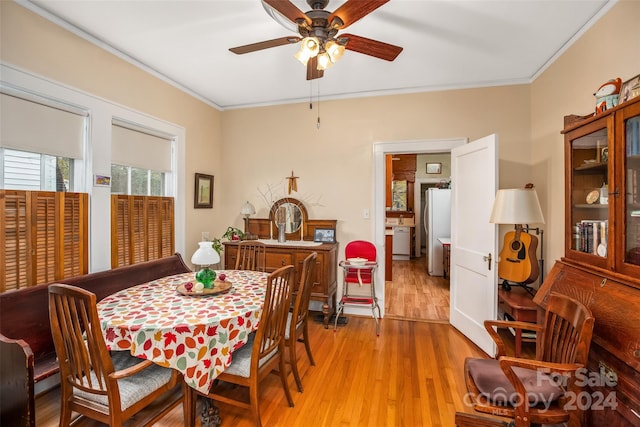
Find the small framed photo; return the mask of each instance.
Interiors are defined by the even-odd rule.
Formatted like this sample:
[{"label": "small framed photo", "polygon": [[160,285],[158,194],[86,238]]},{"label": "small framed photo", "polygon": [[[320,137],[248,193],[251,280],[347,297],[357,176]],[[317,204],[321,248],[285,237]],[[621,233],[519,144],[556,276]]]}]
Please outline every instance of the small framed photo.
[{"label": "small framed photo", "polygon": [[94,175],[94,186],[106,187],[110,187],[111,181],[111,177],[109,176],[98,175]]},{"label": "small framed photo", "polygon": [[211,175],[196,173],[195,178],[194,208],[213,208],[213,193],[214,177]]},{"label": "small framed photo", "polygon": [[628,101],[634,98],[640,94],[640,74],[631,79],[624,82],[621,87],[618,104]]},{"label": "small framed photo", "polygon": [[440,174],[442,165],[441,163],[427,163],[426,166],[426,173],[429,174]]},{"label": "small framed photo", "polygon": [[335,229],[331,228],[316,228],[314,231],[314,242],[331,243],[335,243]]}]

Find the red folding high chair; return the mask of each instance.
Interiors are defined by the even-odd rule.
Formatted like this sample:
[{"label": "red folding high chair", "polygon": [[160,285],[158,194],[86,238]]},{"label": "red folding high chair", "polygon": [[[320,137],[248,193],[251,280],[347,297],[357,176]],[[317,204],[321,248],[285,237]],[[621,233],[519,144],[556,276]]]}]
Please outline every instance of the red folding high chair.
[{"label": "red folding high chair", "polygon": [[[339,316],[343,311],[345,305],[352,305],[367,306],[371,308],[376,324],[376,334],[379,335],[379,318],[381,318],[381,311],[375,293],[375,272],[377,268],[377,253],[375,245],[369,241],[357,240],[348,243],[345,249],[345,260],[340,262],[340,266],[344,269],[342,296],[339,301],[337,309],[334,327],[335,332]],[[358,292],[353,292],[356,285],[358,288],[367,286],[371,289],[368,295]],[[377,307],[378,314],[377,317],[375,311]]]}]

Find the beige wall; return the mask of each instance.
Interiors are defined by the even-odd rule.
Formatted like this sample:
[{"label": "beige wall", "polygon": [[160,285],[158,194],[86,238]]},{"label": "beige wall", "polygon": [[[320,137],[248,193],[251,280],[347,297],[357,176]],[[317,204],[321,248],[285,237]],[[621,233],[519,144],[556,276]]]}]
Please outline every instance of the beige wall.
[{"label": "beige wall", "polygon": [[[500,187],[519,187],[532,180],[536,185],[546,219],[545,248],[548,268],[562,254],[563,210],[563,188],[562,117],[566,114],[585,114],[593,109],[594,100],[591,94],[605,80],[618,76],[627,79],[640,72],[640,57],[638,53],[640,2],[622,0],[532,84],[320,102],[321,128],[316,128],[316,109],[309,110],[307,103],[220,112],[11,2],[1,1],[1,61],[127,106],[184,127],[187,135],[186,192],[187,245],[198,240],[201,231],[212,231],[215,236],[221,234],[228,225],[241,226],[240,208],[246,199],[252,201],[258,210],[257,216],[266,217],[269,202],[285,195],[286,178],[293,170],[298,177],[298,192],[291,195],[306,201],[311,218],[338,218],[338,238],[342,243],[355,238],[373,239],[373,219],[363,219],[363,208],[373,212],[373,186],[372,145],[379,142],[467,137],[471,140],[493,133],[499,134],[500,170]],[[189,202],[193,197],[192,179],[195,172],[215,174],[214,210],[194,210]]]},{"label": "beige wall", "polygon": [[593,94],[601,84],[612,78],[619,77],[624,81],[640,73],[640,2],[632,0],[621,0],[541,75],[531,86],[532,97],[531,110],[532,131],[530,148],[534,179],[546,220],[545,231],[546,271],[564,254],[564,140],[560,132],[563,127],[563,116],[572,114],[587,115],[595,110],[595,99]]},{"label": "beige wall", "polygon": [[[153,76],[61,28],[47,20],[10,1],[2,0],[0,4],[0,58],[2,62],[97,96],[177,125],[186,129],[186,187],[178,190],[186,193],[186,248],[196,248],[202,231],[221,232],[216,226],[219,204],[214,202],[214,209],[193,209],[194,181],[194,172],[210,174],[219,177],[221,162],[221,112]],[[184,258],[191,258],[188,252]],[[216,189],[221,185],[217,180]]]},{"label": "beige wall", "polygon": [[225,169],[224,201],[230,208],[225,216],[230,223],[240,224],[239,208],[246,198],[255,204],[260,217],[266,217],[269,208],[259,193],[270,187],[279,187],[275,199],[283,195],[284,178],[293,171],[299,176],[297,197],[307,202],[310,217],[321,219],[338,219],[337,239],[343,243],[358,238],[373,240],[373,219],[363,219],[363,209],[369,209],[373,214],[373,143],[380,142],[468,137],[473,140],[496,132],[500,137],[501,166],[504,170],[500,180],[506,184],[524,185],[530,177],[521,175],[530,160],[521,154],[529,152],[528,144],[530,131],[529,86],[511,86],[321,102],[321,128],[316,127],[316,110],[310,111],[307,103],[227,111],[223,112],[223,155],[226,164],[242,165]]}]

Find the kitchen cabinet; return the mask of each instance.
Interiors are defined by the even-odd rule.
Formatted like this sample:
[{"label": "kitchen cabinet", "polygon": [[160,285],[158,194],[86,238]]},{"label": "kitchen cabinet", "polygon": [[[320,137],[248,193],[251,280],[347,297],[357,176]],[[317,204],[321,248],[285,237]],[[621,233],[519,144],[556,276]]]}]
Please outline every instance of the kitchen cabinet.
[{"label": "kitchen cabinet", "polygon": [[406,191],[407,199],[407,212],[414,212],[414,192],[417,154],[396,154],[394,155],[386,155],[386,207],[392,207],[392,181],[407,181]]},{"label": "kitchen cabinet", "polygon": [[410,226],[394,226],[393,229],[392,249],[393,247],[392,256],[392,260],[409,260],[411,253],[412,231]]},{"label": "kitchen cabinet", "polygon": [[391,281],[393,277],[392,268],[393,265],[392,260],[392,251],[393,233],[393,229],[390,227],[386,227],[385,232],[385,281]]}]

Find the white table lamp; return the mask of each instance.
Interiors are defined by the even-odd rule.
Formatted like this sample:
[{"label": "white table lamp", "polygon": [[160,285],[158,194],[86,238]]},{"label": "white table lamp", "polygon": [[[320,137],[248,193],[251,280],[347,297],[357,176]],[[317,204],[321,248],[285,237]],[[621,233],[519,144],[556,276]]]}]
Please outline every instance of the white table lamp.
[{"label": "white table lamp", "polygon": [[523,189],[501,189],[497,192],[489,222],[497,224],[523,224],[544,223],[544,217],[538,199],[537,194],[533,188],[525,188]]},{"label": "white table lamp", "polygon": [[[510,232],[505,235],[505,242],[499,258],[498,271],[500,277],[504,279],[503,286],[506,290],[511,289],[507,280],[514,280],[518,282],[524,282],[520,285],[530,292],[526,284],[536,280],[539,272],[543,272],[544,265],[543,250],[543,231],[539,228],[530,228],[527,224],[544,224],[544,219],[537,195],[531,183],[524,188],[518,189],[501,189],[497,192],[489,222],[496,224],[515,224],[515,232]],[[536,255],[530,256],[529,247],[533,248],[533,255],[538,242],[533,236],[527,239],[531,243],[523,243],[522,233],[528,233],[531,229],[541,236],[539,270],[531,268],[527,277],[526,261],[531,261]],[[542,283],[543,275],[539,277]],[[514,268],[518,274],[513,273]],[[526,228],[522,226],[526,223]]]},{"label": "white table lamp", "polygon": [[256,213],[255,207],[248,201],[242,205],[240,214],[244,216],[245,226],[245,240],[251,240],[257,238],[257,237],[253,235],[250,231],[249,222],[250,216]]},{"label": "white table lamp", "polygon": [[211,288],[212,284],[216,277],[216,272],[212,270],[208,267],[220,262],[220,257],[217,251],[213,247],[211,241],[203,241],[199,243],[199,247],[193,255],[191,259],[192,264],[202,267],[196,274],[196,280],[204,285],[205,288]]}]

